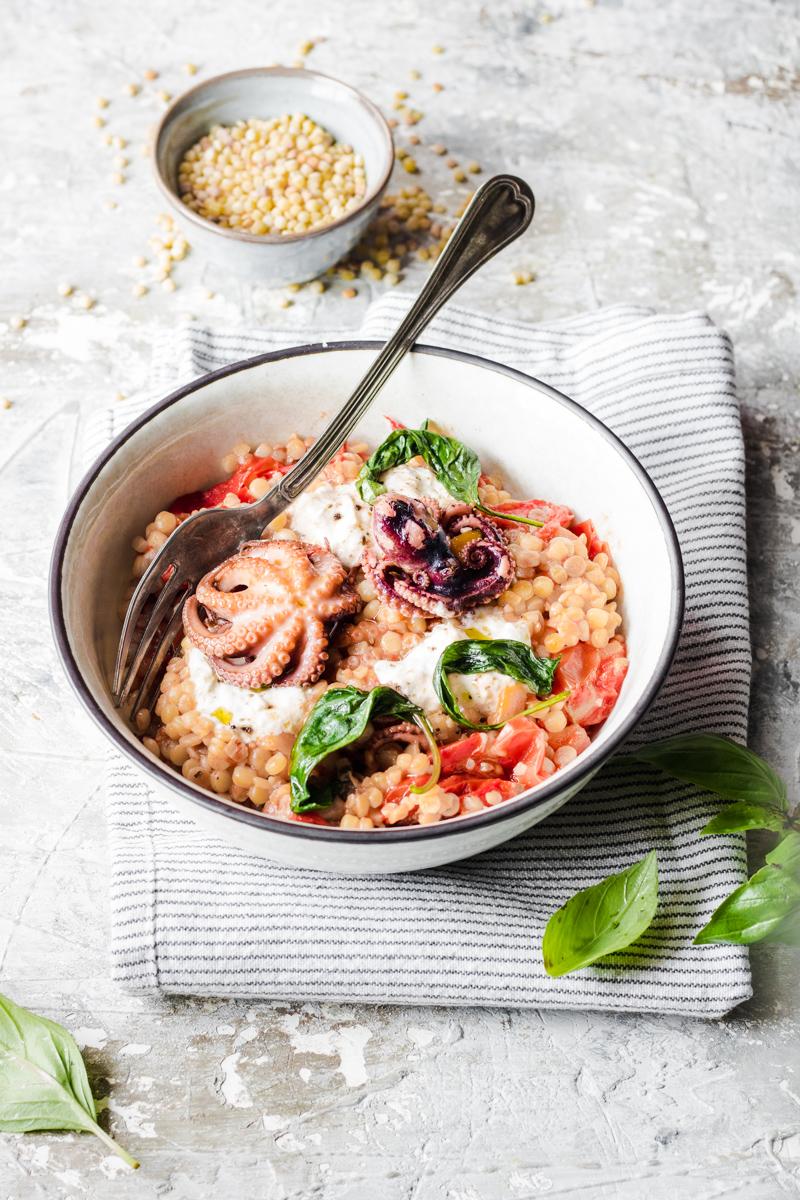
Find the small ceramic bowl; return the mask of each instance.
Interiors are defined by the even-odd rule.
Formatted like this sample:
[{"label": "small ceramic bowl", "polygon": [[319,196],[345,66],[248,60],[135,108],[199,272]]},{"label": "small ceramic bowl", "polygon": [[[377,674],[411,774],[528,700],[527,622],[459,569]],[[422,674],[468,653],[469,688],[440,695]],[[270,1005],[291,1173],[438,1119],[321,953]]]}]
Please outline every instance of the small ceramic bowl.
[{"label": "small ceramic bowl", "polygon": [[[193,87],[176,99],[164,115],[155,136],[154,161],[156,180],[193,248],[218,265],[250,280],[274,286],[304,281],[319,275],[343,257],[358,242],[375,213],[395,163],[391,130],[377,107],[361,93],[334,78],[302,69],[274,67],[247,69],[216,76]],[[216,124],[228,125],[250,117],[268,118],[294,112],[304,113],[364,158],[368,188],[359,206],[328,226],[298,234],[258,235],[222,227],[192,211],[180,200],[177,189],[178,168],[186,151]]]},{"label": "small ceramic bowl", "polygon": [[132,565],[131,540],[176,496],[206,486],[220,478],[220,455],[237,442],[283,442],[294,431],[315,437],[373,360],[379,343],[353,342],[295,348],[236,363],[191,382],[152,408],[119,436],[89,471],[72,498],[56,540],[51,571],[51,613],[56,642],[68,677],[92,718],[158,794],[214,833],[251,852],[303,867],[351,873],[390,873],[436,866],[489,849],[541,821],[577,792],[628,736],[650,706],[670,667],[683,616],[683,579],[680,553],[673,525],[656,488],[634,456],[602,422],[551,387],[511,369],[461,352],[418,346],[401,363],[352,435],[376,446],[386,435],[385,413],[395,414],[413,427],[431,416],[477,451],[486,471],[501,474],[513,495],[539,495],[571,506],[580,518],[592,517],[601,538],[609,542],[624,584],[623,610],[630,665],[618,702],[588,748],[554,776],[517,797],[475,814],[426,826],[353,831],[282,820],[204,791],[151,754],[131,731],[110,697],[109,681],[120,630],[117,608]]}]

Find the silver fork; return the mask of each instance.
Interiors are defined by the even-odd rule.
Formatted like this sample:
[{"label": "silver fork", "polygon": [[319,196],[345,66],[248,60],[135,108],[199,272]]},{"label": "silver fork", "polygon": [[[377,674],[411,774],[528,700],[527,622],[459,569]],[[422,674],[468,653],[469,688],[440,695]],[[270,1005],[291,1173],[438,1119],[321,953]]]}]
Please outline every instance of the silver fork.
[{"label": "silver fork", "polygon": [[[177,527],[149,564],[134,591],[125,616],[115,664],[112,690],[117,706],[126,704],[145,661],[151,657],[131,708],[132,720],[143,706],[149,707],[163,662],[181,627],[183,602],[207,572],[237,551],[243,542],[258,539],[265,527],[291,504],[334,456],[382,387],[438,310],[473,273],[526,230],[533,217],[535,204],[532,190],[522,179],[509,175],[496,175],[479,187],[411,308],[348,399],[304,456],[258,502],[234,508],[212,508],[196,512]],[[158,591],[155,603],[137,646],[133,645],[134,634],[146,603]],[[168,570],[170,574],[159,591],[159,585]]]}]

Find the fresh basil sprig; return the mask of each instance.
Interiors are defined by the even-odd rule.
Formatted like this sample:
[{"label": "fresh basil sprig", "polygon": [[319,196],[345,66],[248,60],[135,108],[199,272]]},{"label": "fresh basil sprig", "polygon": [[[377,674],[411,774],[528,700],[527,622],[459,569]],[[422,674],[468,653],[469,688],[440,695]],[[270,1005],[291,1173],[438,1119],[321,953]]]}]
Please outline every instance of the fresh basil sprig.
[{"label": "fresh basil sprig", "polygon": [[420,455],[452,497],[489,515],[541,528],[544,522],[516,514],[498,512],[483,505],[479,498],[478,488],[481,472],[480,462],[474,451],[456,439],[428,430],[426,421],[421,429],[394,429],[363,465],[356,480],[356,485],[362,500],[371,504],[387,489],[380,479],[381,475],[393,467],[403,464]]},{"label": "fresh basil sprig", "polygon": [[[722,942],[747,945],[759,941],[776,942],[800,946],[800,833],[791,830],[766,856],[766,864],[719,905],[708,922],[694,938],[696,944]],[[763,823],[759,826],[748,825],[737,828],[776,828],[773,824]],[[711,830],[708,825],[701,833],[730,831],[726,829]],[[735,809],[740,805],[727,806]]]},{"label": "fresh basil sprig", "polygon": [[330,688],[316,702],[295,741],[290,760],[291,807],[293,812],[300,814],[328,807],[336,798],[335,791],[329,787],[315,790],[313,796],[309,789],[309,779],[315,767],[331,754],[358,740],[364,733],[370,721],[380,717],[391,717],[415,723],[426,736],[432,757],[433,767],[431,778],[423,785],[410,788],[413,793],[422,793],[432,788],[438,779],[440,768],[439,751],[432,728],[424,711],[410,700],[390,687],[380,686],[366,692],[352,686]]},{"label": "fresh basil sprig", "polygon": [[[433,686],[444,711],[455,721],[466,728],[483,731],[500,729],[505,722],[491,723],[474,723],[465,716],[451,687],[449,677],[453,673],[470,675],[496,671],[525,684],[531,692],[544,696],[552,691],[553,678],[560,659],[539,658],[523,641],[496,639],[469,639],[457,641],[445,647],[434,668]],[[567,698],[569,692],[561,692],[527,709],[522,715],[531,715]]]},{"label": "fresh basil sprig", "polygon": [[766,864],[724,900],[694,939],[697,944],[719,942],[749,944],[763,940],[800,945],[800,826],[797,814],[789,812],[785,784],[768,763],[752,751],[715,734],[681,735],[637,750],[633,757],[653,764],[678,779],[695,784],[731,801],[700,832],[704,835],[725,834],[757,828],[785,833],[783,838],[766,857]]},{"label": "fresh basil sprig", "polygon": [[603,958],[626,948],[638,939],[650,925],[656,912],[658,893],[657,855],[652,850],[639,862],[597,884],[580,891],[550,917],[545,931],[542,948],[545,969],[550,976],[557,977],[588,966]]},{"label": "fresh basil sprig", "polygon": [[82,1058],[75,1040],[65,1028],[20,1006],[0,994],[0,1131],[13,1133],[66,1130],[91,1132],[135,1170],[140,1164],[97,1124],[95,1104]]},{"label": "fresh basil sprig", "polygon": [[[764,759],[748,749],[714,734],[680,735],[639,749],[631,757],[657,766],[673,777],[696,785],[732,801],[699,832],[705,835],[724,834],[758,828],[781,832],[785,835],[766,856],[766,864],[719,905],[706,925],[695,935],[695,944],[719,943],[750,944],[760,941],[800,946],[800,810],[789,811],[785,784]],[[543,944],[545,967],[550,975],[563,974],[589,964],[612,949],[605,949],[606,939],[627,938],[613,946],[613,951],[629,944],[646,929],[655,910],[656,881],[647,882],[651,869],[655,877],[655,852],[651,852],[641,863],[578,894],[549,919]]]}]

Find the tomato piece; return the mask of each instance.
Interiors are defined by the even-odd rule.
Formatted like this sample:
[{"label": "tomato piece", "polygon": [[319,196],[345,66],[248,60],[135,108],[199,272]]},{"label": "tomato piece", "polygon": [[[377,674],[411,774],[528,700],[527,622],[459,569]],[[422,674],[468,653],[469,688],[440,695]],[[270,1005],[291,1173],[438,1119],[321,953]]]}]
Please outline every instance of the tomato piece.
[{"label": "tomato piece", "polygon": [[490,750],[490,755],[505,768],[512,768],[529,751],[536,741],[539,727],[534,720],[526,716],[517,716],[503,726]]},{"label": "tomato piece", "polygon": [[401,784],[394,785],[388,789],[384,795],[384,803],[393,803],[398,801],[406,796],[410,790],[411,782],[407,781]]},{"label": "tomato piece", "polygon": [[270,456],[259,458],[251,453],[228,478],[202,491],[186,494],[175,500],[169,507],[169,511],[177,515],[185,515],[199,509],[214,507],[220,505],[228,494],[234,493],[242,503],[251,503],[253,498],[249,491],[249,485],[257,478],[276,473],[285,474],[290,468],[290,464],[281,463]]},{"label": "tomato piece", "polygon": [[608,646],[600,649],[581,643],[564,651],[556,673],[554,690],[570,689],[571,694],[565,706],[566,711],[576,725],[585,726],[599,724],[608,717],[619,695],[628,667],[624,644],[612,641]]},{"label": "tomato piece", "polygon": [[[542,527],[535,529],[536,536],[540,537],[545,544],[551,540],[561,528],[569,528],[574,518],[574,513],[568,507],[542,500],[532,499],[524,501],[508,501],[500,503],[494,507],[494,511],[514,513],[544,522]],[[494,518],[500,526],[507,528],[519,528],[518,523]]]},{"label": "tomato piece", "polygon": [[629,665],[623,649],[621,653],[613,652],[609,654],[602,655],[596,678],[595,685],[599,695],[598,708],[594,713],[592,721],[585,723],[592,724],[597,724],[607,719],[611,712],[620,693]]},{"label": "tomato piece", "polygon": [[520,715],[505,724],[491,748],[489,752],[490,757],[499,762],[505,771],[510,771],[512,781],[526,788],[539,780],[547,743],[545,731],[532,718]]},{"label": "tomato piece", "polygon": [[592,561],[599,553],[603,552],[610,556],[610,549],[607,543],[600,538],[591,519],[578,523],[572,525],[572,532],[579,536],[586,535],[588,556]]},{"label": "tomato piece", "polygon": [[454,774],[439,780],[438,786],[448,793],[455,794],[461,796],[469,792],[473,792],[475,788],[482,785],[469,775],[463,774]]},{"label": "tomato piece", "polygon": [[461,771],[467,761],[472,758],[476,759],[486,754],[488,739],[487,734],[477,731],[456,742],[441,747],[441,769],[443,774]]},{"label": "tomato piece", "polygon": [[536,735],[531,744],[512,769],[512,780],[524,788],[531,787],[542,780],[542,770],[547,744],[547,736],[545,731],[542,727],[536,726]]},{"label": "tomato piece", "polygon": [[321,816],[315,813],[291,813],[290,817],[293,821],[330,827],[330,822],[326,820]]},{"label": "tomato piece", "polygon": [[568,689],[574,694],[589,678],[599,665],[600,653],[598,649],[586,643],[580,642],[578,644],[563,651],[554,677],[553,690],[559,692]]},{"label": "tomato piece", "polygon": [[571,746],[579,754],[590,745],[590,737],[582,726],[570,724],[561,732],[548,734],[548,741],[553,751],[565,746]]},{"label": "tomato piece", "polygon": [[390,425],[392,430],[401,430],[407,428],[406,425],[387,414],[383,414],[385,418]]}]

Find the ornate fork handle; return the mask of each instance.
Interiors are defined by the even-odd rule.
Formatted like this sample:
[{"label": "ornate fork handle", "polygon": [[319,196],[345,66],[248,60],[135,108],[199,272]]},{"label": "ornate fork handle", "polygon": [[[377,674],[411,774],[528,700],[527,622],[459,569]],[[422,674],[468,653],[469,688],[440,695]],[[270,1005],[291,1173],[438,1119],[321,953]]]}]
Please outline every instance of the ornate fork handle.
[{"label": "ornate fork handle", "polygon": [[[180,626],[184,597],[210,568],[238,550],[243,542],[260,537],[261,531],[297,497],[335,455],[387,379],[441,306],[475,271],[528,228],[534,212],[534,196],[526,183],[511,175],[496,175],[479,188],[413,305],[346,402],[305,455],[257,502],[236,507],[199,510],[182,522],[151,560],[132,596],[123,625],[114,668],[112,690],[118,704],[124,703],[143,669],[145,674],[132,707],[135,713],[157,683],[158,673]],[[154,602],[142,635],[136,640],[137,625],[150,598]]]},{"label": "ornate fork handle", "polygon": [[421,332],[452,294],[486,262],[522,233],[533,218],[535,203],[533,193],[524,181],[512,175],[499,175],[490,179],[478,189],[416,300],[394,334],[387,342],[350,397],[303,457],[252,509],[255,516],[262,506],[274,516],[297,497],[336,453]]}]

